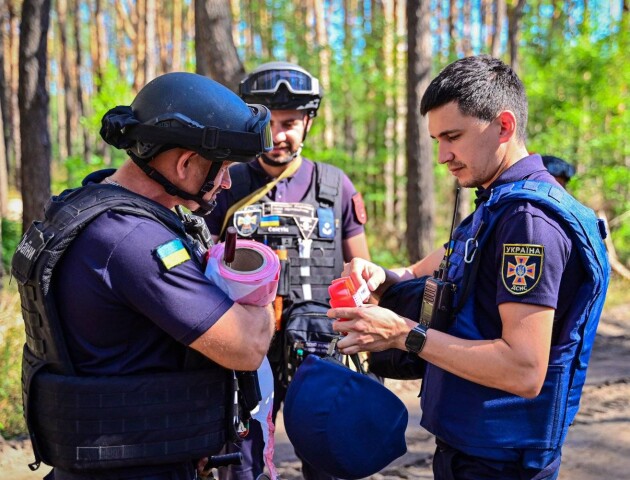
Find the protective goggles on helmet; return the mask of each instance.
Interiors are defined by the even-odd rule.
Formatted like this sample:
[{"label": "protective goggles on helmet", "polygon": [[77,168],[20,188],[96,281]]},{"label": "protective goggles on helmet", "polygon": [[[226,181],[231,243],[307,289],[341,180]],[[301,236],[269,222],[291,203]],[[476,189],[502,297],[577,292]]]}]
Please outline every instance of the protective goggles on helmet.
[{"label": "protective goggles on helmet", "polygon": [[184,115],[179,113],[168,113],[157,117],[149,123],[127,125],[122,136],[129,140],[133,140],[146,144],[178,146],[195,151],[205,158],[213,160],[249,161],[254,157],[273,149],[273,142],[271,130],[269,123],[271,116],[269,109],[262,105],[248,105],[252,113],[252,117],[248,120],[246,125],[247,131],[228,130],[210,126],[204,126]]},{"label": "protective goggles on helmet", "polygon": [[241,82],[240,87],[240,96],[263,94],[272,94],[276,93],[281,85],[284,85],[290,93],[301,95],[320,95],[319,81],[306,72],[288,69],[281,69],[277,70],[267,70],[253,73]]}]

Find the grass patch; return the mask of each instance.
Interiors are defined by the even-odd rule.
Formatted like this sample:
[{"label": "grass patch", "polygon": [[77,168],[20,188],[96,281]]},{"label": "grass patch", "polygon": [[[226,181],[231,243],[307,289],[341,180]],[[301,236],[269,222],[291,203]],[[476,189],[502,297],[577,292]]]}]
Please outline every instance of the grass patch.
[{"label": "grass patch", "polygon": [[6,439],[27,434],[25,422],[23,418],[21,387],[21,365],[22,347],[25,340],[25,336],[20,311],[20,304],[15,279],[9,285],[6,280],[4,287],[0,292],[0,435]]}]

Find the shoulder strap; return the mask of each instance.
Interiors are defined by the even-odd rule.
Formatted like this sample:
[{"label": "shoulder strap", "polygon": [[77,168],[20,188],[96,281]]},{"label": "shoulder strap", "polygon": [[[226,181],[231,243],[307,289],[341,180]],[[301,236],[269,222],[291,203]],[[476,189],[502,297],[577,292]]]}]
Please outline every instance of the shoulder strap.
[{"label": "shoulder strap", "polygon": [[342,186],[342,174],[341,170],[334,166],[326,163],[314,162],[316,173],[315,177],[316,179],[317,191],[316,195],[318,200],[326,202],[330,205],[334,205],[336,200],[340,197]]},{"label": "shoulder strap", "polygon": [[240,209],[255,203],[267,194],[279,181],[292,175],[298,170],[302,162],[302,157],[300,157],[291,163],[287,169],[283,171],[280,175],[265,185],[238,201],[229,208],[225,215],[220,234],[222,236],[230,219],[234,214],[234,213]]}]

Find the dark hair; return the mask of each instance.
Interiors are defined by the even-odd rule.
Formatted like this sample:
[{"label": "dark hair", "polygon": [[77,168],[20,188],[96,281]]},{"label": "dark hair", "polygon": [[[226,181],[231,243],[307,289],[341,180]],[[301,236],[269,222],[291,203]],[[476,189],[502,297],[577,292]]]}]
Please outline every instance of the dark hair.
[{"label": "dark hair", "polygon": [[421,100],[420,111],[423,116],[432,110],[452,102],[456,102],[462,114],[475,117],[489,122],[494,120],[501,111],[507,109],[513,111],[517,120],[517,130],[516,135],[523,143],[526,139],[526,128],[528,113],[527,99],[524,87],[521,81],[512,69],[500,60],[488,55],[478,55],[464,58],[456,61],[447,66],[431,82]]}]

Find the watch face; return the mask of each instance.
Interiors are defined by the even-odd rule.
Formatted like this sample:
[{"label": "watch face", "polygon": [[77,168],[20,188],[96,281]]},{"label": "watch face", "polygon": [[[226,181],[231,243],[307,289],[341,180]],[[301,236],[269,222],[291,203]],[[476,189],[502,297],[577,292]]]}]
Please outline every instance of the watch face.
[{"label": "watch face", "polygon": [[426,340],[426,331],[421,327],[423,326],[418,325],[411,330],[408,335],[406,339],[405,345],[408,351],[415,353],[419,353],[422,349]]}]

